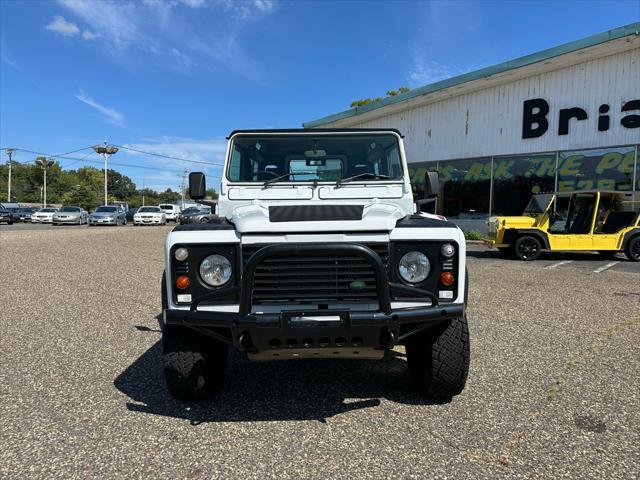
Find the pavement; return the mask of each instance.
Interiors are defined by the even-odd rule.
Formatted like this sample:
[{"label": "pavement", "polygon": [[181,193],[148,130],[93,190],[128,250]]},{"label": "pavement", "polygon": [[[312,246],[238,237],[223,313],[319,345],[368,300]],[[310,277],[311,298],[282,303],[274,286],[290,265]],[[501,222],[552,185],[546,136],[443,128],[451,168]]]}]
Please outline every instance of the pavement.
[{"label": "pavement", "polygon": [[468,257],[471,284],[468,312],[471,337],[471,367],[466,390],[448,404],[425,402],[410,388],[403,347],[392,351],[381,361],[337,360],[300,360],[256,364],[232,352],[224,392],[203,403],[183,403],[168,397],[160,368],[160,333],[158,329],[163,238],[171,227],[90,228],[86,227],[0,228],[0,270],[4,307],[0,313],[0,477],[4,479],[44,478],[384,478],[637,478],[640,453],[640,270],[622,257],[614,266],[589,254],[545,257],[535,263],[506,260],[478,245],[471,245]]}]

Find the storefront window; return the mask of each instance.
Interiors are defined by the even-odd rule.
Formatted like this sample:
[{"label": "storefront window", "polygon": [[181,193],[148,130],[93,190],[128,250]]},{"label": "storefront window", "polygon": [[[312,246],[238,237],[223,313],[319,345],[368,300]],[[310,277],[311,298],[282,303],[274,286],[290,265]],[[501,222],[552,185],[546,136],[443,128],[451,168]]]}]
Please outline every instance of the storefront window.
[{"label": "storefront window", "polygon": [[494,157],[493,180],[493,202],[492,215],[521,215],[533,194],[553,192],[555,188],[555,171],[556,153],[549,153],[525,156],[501,157]]},{"label": "storefront window", "polygon": [[559,157],[558,174],[558,191],[585,190],[597,189],[602,190],[617,190],[624,191],[632,189],[635,147],[620,147],[604,149],[561,152]]},{"label": "storefront window", "polygon": [[444,161],[439,162],[439,176],[442,194],[439,200],[438,211],[449,218],[465,220],[485,220],[489,214],[489,206],[491,171],[491,158],[486,158],[466,160]]}]

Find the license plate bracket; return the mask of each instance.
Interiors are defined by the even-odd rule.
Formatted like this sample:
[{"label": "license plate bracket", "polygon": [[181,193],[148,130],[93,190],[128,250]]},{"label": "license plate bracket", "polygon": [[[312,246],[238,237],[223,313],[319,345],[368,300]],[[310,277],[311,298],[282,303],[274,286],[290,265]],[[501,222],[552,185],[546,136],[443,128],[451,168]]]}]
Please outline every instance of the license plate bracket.
[{"label": "license plate bracket", "polygon": [[349,319],[349,311],[311,310],[313,311],[286,311],[281,313],[281,318],[286,326],[291,329],[308,328],[339,328],[345,326]]}]

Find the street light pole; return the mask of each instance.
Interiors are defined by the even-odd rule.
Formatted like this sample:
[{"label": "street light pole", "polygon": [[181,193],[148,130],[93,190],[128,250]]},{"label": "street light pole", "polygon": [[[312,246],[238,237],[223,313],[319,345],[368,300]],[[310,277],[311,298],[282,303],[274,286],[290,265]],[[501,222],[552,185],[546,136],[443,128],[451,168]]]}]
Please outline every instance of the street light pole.
[{"label": "street light pole", "polygon": [[40,157],[35,160],[35,164],[40,166],[44,171],[44,178],[43,185],[44,185],[43,192],[44,196],[43,203],[43,208],[46,208],[47,204],[47,170],[50,166],[54,164],[54,161],[49,158]]},{"label": "street light pole", "polygon": [[15,150],[16,149],[11,148],[7,148],[6,151],[9,157],[8,181],[8,196],[7,201],[11,203],[11,193],[12,171],[12,155]]},{"label": "street light pole", "polygon": [[107,205],[108,203],[107,174],[108,168],[108,156],[115,154],[118,150],[118,148],[112,145],[107,145],[107,141],[105,140],[102,145],[97,145],[92,147],[96,153],[101,154],[104,160],[104,204]]}]

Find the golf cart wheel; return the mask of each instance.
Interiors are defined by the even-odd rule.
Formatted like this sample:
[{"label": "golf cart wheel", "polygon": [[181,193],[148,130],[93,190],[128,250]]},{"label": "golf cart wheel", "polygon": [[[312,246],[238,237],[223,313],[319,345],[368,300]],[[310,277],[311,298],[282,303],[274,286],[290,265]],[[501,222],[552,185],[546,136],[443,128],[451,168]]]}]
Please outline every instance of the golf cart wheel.
[{"label": "golf cart wheel", "polygon": [[162,359],[165,379],[170,394],[179,400],[200,400],[208,398],[222,387],[227,362],[228,346],[184,326],[178,325],[165,325],[162,332],[163,346],[163,354]]},{"label": "golf cart wheel", "polygon": [[468,326],[466,316],[449,321],[432,329],[414,336],[409,339],[406,345],[406,352],[409,371],[412,382],[421,394],[427,398],[449,400],[454,396],[462,392],[465,386],[468,374],[470,359],[470,346]]},{"label": "golf cart wheel", "polygon": [[524,261],[531,261],[537,259],[540,255],[542,248],[539,240],[532,236],[523,236],[518,238],[515,242],[514,247],[514,252],[517,258]]},{"label": "golf cart wheel", "polygon": [[625,255],[632,261],[636,261],[636,262],[640,261],[640,236],[636,236],[631,238],[627,245],[625,251]]}]

